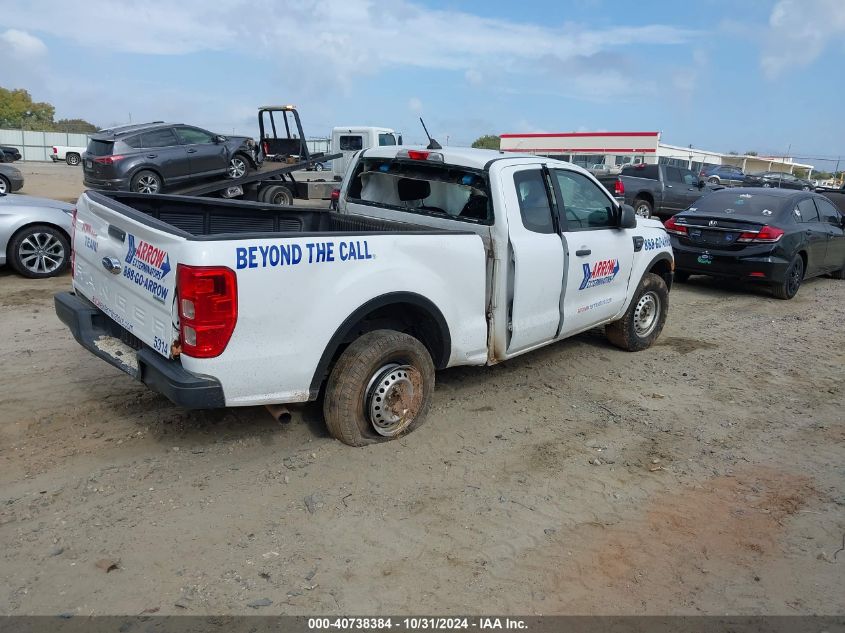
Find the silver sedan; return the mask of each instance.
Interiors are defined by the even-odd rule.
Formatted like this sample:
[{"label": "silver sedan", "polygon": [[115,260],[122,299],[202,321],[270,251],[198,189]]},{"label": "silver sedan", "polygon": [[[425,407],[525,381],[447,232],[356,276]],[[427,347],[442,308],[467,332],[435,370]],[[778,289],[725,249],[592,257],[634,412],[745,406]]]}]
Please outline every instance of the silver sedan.
[{"label": "silver sedan", "polygon": [[41,278],[59,275],[67,269],[71,258],[71,230],[74,205],[49,199],[15,194],[0,194],[0,265],[7,264],[26,277]]}]

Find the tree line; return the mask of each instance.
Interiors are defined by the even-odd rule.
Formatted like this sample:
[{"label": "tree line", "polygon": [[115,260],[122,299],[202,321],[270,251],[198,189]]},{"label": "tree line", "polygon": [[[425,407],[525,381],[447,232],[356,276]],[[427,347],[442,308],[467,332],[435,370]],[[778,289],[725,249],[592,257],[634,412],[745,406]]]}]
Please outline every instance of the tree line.
[{"label": "tree line", "polygon": [[55,108],[52,104],[45,102],[34,102],[29,92],[23,89],[8,89],[0,86],[0,128],[73,133],[89,133],[97,131],[98,127],[90,122],[80,118],[62,119],[55,120]]}]

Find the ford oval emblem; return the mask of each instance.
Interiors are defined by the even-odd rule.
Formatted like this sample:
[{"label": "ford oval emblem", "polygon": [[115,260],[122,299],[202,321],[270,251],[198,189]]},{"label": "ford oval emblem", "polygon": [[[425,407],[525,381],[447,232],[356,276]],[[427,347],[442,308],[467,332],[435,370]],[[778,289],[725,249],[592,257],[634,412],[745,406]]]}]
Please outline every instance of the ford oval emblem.
[{"label": "ford oval emblem", "polygon": [[111,257],[104,257],[102,260],[102,264],[105,269],[112,274],[117,275],[121,270],[121,264],[119,260],[115,258]]}]

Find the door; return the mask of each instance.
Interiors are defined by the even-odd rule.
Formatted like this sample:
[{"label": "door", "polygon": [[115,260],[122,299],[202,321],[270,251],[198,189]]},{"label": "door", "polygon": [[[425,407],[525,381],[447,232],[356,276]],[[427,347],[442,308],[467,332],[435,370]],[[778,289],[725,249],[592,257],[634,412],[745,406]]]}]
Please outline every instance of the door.
[{"label": "door", "polygon": [[687,195],[685,190],[687,186],[682,177],[680,168],[669,166],[662,166],[664,191],[663,206],[664,211],[671,211],[673,214],[686,208]]},{"label": "door", "polygon": [[699,178],[690,170],[683,168],[677,168],[680,178],[683,183],[679,190],[683,203],[682,210],[686,209],[690,206],[703,195],[702,189],[698,186]]},{"label": "door", "polygon": [[842,225],[842,217],[835,205],[825,198],[814,197],[819,213],[822,224],[826,229],[828,237],[825,261],[826,268],[832,271],[842,269],[845,265],[845,232]]},{"label": "door", "polygon": [[509,355],[555,339],[561,318],[560,307],[563,285],[564,263],[563,247],[556,219],[553,214],[549,186],[540,164],[516,166],[505,168],[502,175],[502,193],[507,211],[509,229],[508,296],[509,309],[508,328],[510,335],[506,349]]},{"label": "door", "polygon": [[189,158],[186,147],[180,144],[172,129],[164,128],[144,133],[137,137],[137,145],[141,150],[147,160],[157,166],[165,182],[169,184],[180,181],[189,175]]},{"label": "door", "polygon": [[828,236],[826,224],[821,224],[818,211],[812,199],[808,197],[798,201],[795,211],[796,220],[800,221],[801,227],[804,231],[807,248],[807,260],[805,276],[809,277],[824,270],[826,257]]},{"label": "door", "polygon": [[228,157],[226,148],[224,144],[215,142],[215,135],[202,129],[185,126],[177,126],[175,130],[189,157],[189,172],[191,176],[207,176],[216,174],[225,173],[228,166]]},{"label": "door", "polygon": [[633,236],[637,234],[636,229],[618,229],[618,207],[599,185],[582,173],[561,169],[553,169],[551,173],[561,224],[567,268],[563,301],[563,315],[560,336],[565,336],[609,320],[621,312],[624,306],[633,263]]}]

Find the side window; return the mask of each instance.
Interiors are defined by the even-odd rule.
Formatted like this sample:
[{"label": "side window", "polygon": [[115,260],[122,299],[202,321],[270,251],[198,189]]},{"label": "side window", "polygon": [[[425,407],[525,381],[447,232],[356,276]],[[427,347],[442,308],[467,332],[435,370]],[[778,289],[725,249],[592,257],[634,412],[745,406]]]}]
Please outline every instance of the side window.
[{"label": "side window", "polygon": [[676,167],[665,167],[666,180],[675,183],[683,183],[684,181],[680,169]]},{"label": "side window", "polygon": [[207,132],[197,128],[187,127],[176,127],[175,130],[177,135],[183,144],[210,144],[214,142],[214,136]]},{"label": "side window", "polygon": [[514,182],[523,223],[526,229],[539,233],[554,233],[554,226],[551,207],[546,189],[542,171],[539,168],[515,172]]},{"label": "side window", "polygon": [[820,213],[821,220],[839,227],[841,222],[840,215],[837,209],[831,202],[824,198],[815,198],[816,205]]},{"label": "side window", "polygon": [[698,181],[697,177],[691,171],[687,169],[679,169],[680,174],[683,182],[687,185],[697,185]]},{"label": "side window", "polygon": [[815,205],[810,197],[800,201],[797,206],[801,217],[801,221],[804,223],[819,222],[819,215]]},{"label": "side window", "polygon": [[144,147],[143,142],[142,135],[135,135],[137,136],[128,137],[123,139],[123,143],[128,146],[134,148],[140,148]]},{"label": "side window", "polygon": [[611,228],[616,226],[614,205],[611,201],[595,183],[580,173],[562,170],[554,170],[554,175],[560,194],[560,202],[565,213],[567,231],[597,230]]},{"label": "side window", "polygon": [[379,133],[379,146],[391,146],[396,145],[396,140],[393,134],[387,133]]},{"label": "side window", "polygon": [[177,140],[172,130],[167,128],[146,133],[141,136],[142,145],[139,147],[150,148],[156,148],[173,146],[178,144]]},{"label": "side window", "polygon": [[339,145],[341,151],[355,151],[363,149],[363,137],[358,135],[343,135],[345,136],[340,136]]}]

